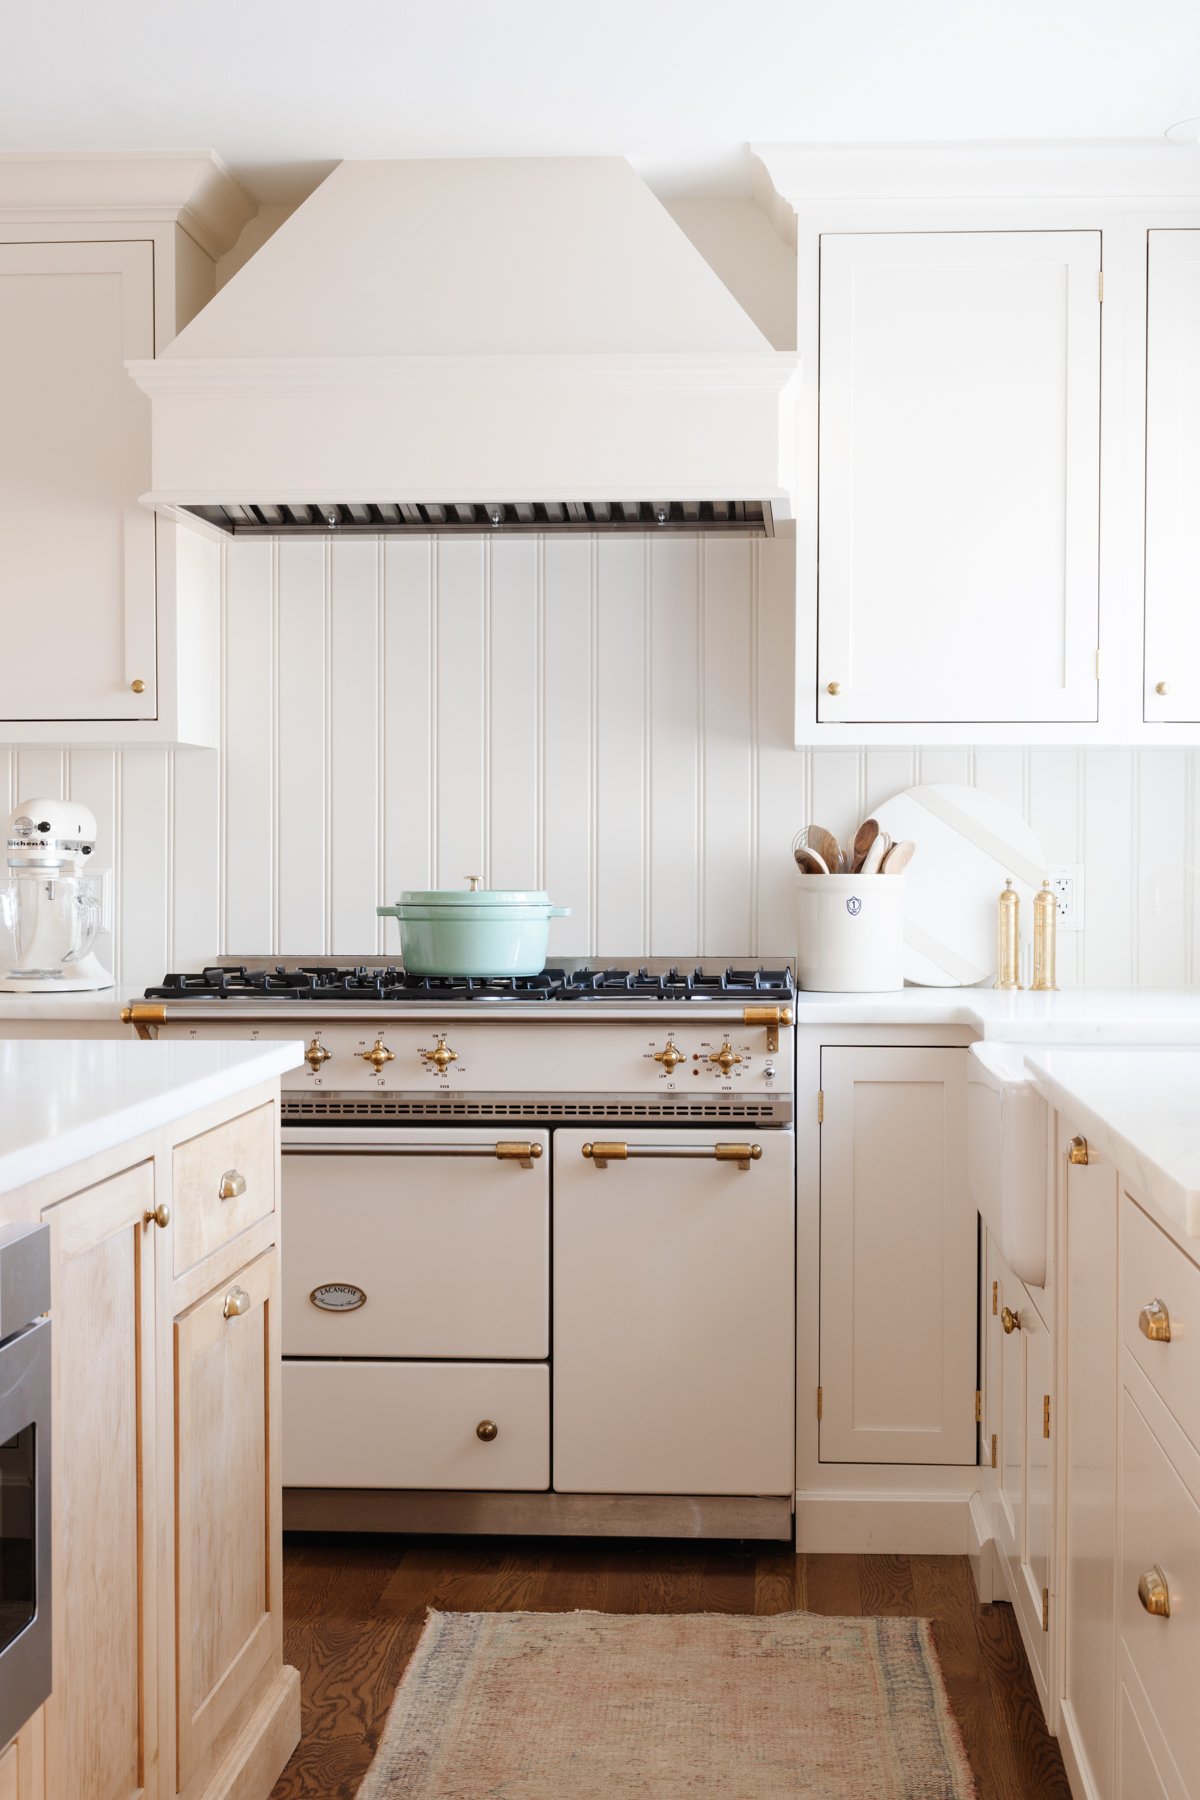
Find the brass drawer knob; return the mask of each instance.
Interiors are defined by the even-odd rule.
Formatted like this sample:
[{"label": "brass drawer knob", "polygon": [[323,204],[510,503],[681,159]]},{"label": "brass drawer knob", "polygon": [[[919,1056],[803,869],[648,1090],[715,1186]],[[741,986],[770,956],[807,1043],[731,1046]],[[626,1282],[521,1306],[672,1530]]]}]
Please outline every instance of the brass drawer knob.
[{"label": "brass drawer knob", "polygon": [[224,1201],[245,1195],[247,1183],[245,1178],[237,1169],[230,1169],[223,1173],[220,1182],[218,1192],[220,1200]]},{"label": "brass drawer knob", "polygon": [[1154,688],[1157,695],[1165,697],[1170,691],[1168,682],[1164,681],[1159,681]]},{"label": "brass drawer knob", "polygon": [[1139,1330],[1149,1341],[1166,1343],[1171,1341],[1171,1327],[1169,1310],[1161,1300],[1156,1298],[1141,1308],[1139,1315]]},{"label": "brass drawer knob", "polygon": [[228,1320],[232,1318],[242,1316],[250,1310],[252,1302],[250,1294],[242,1287],[235,1285],[225,1295],[222,1309],[224,1318]]},{"label": "brass drawer knob", "polygon": [[169,1225],[171,1216],[170,1207],[164,1203],[159,1203],[155,1208],[146,1211],[144,1215],[144,1224],[153,1224],[164,1229]]},{"label": "brass drawer knob", "polygon": [[1071,1139],[1068,1151],[1068,1160],[1072,1165],[1085,1166],[1089,1164],[1089,1151],[1086,1139],[1081,1136],[1076,1136]]},{"label": "brass drawer knob", "polygon": [[490,1419],[484,1419],[477,1424],[476,1435],[482,1442],[492,1442],[498,1437],[498,1425]]},{"label": "brass drawer knob", "polygon": [[1148,1613],[1155,1617],[1170,1618],[1171,1611],[1169,1587],[1161,1567],[1156,1564],[1139,1578],[1138,1589],[1138,1597],[1141,1604]]},{"label": "brass drawer knob", "polygon": [[841,684],[837,681],[832,681],[827,684],[827,693],[831,696],[835,697],[841,694]]},{"label": "brass drawer knob", "polygon": [[145,692],[146,684],[143,679],[138,678],[131,681],[131,691],[135,694],[139,695]]},{"label": "brass drawer knob", "polygon": [[1001,1322],[1005,1334],[1010,1334],[1015,1331],[1021,1329],[1020,1313],[1012,1311],[1007,1305],[1001,1309]]}]

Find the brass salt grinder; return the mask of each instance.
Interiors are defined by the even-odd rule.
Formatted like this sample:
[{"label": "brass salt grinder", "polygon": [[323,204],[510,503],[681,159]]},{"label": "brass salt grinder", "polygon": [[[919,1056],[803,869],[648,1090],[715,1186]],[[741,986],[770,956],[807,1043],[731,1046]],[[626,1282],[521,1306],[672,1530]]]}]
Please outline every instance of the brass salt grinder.
[{"label": "brass salt grinder", "polygon": [[1019,990],[1021,986],[1019,979],[1020,938],[1019,925],[1019,897],[1009,878],[998,902],[998,930],[997,953],[998,974],[994,986],[1001,990]]},{"label": "brass salt grinder", "polygon": [[1056,967],[1057,897],[1047,878],[1033,900],[1034,925],[1033,930],[1033,977],[1030,991],[1058,991]]}]

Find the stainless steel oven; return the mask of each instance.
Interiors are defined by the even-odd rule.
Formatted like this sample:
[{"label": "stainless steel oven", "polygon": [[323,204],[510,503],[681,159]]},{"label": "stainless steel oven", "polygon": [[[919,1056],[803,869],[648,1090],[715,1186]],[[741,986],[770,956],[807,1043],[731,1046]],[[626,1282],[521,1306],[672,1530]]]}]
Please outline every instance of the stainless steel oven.
[{"label": "stainless steel oven", "polygon": [[51,1693],[51,1522],[50,1508],[51,1322],[43,1316],[50,1308],[49,1228],[43,1224],[0,1227],[0,1746],[8,1742]]}]

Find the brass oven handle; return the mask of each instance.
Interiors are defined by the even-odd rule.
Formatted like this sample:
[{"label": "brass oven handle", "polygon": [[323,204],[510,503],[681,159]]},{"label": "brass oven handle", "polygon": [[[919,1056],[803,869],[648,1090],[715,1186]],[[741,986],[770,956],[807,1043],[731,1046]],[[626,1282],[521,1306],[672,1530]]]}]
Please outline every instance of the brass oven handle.
[{"label": "brass oven handle", "polygon": [[543,1146],[537,1142],[501,1141],[493,1144],[421,1144],[371,1145],[323,1145],[284,1144],[282,1155],[317,1156],[365,1156],[455,1158],[490,1158],[503,1162],[518,1162],[523,1168],[530,1168],[543,1156]]},{"label": "brass oven handle", "polygon": [[144,1213],[144,1223],[148,1225],[152,1223],[158,1227],[164,1229],[169,1225],[171,1216],[169,1205],[160,1202],[156,1207]]},{"label": "brass oven handle", "polygon": [[623,1142],[595,1142],[582,1145],[582,1156],[599,1169],[605,1169],[609,1162],[641,1158],[659,1159],[714,1160],[720,1162],[736,1162],[740,1169],[749,1170],[751,1163],[761,1160],[762,1150],[760,1144],[720,1143],[708,1146],[675,1145],[669,1146],[631,1146]]},{"label": "brass oven handle", "polygon": [[218,1190],[218,1196],[221,1201],[237,1198],[245,1194],[247,1185],[245,1177],[236,1169],[231,1169],[224,1172],[221,1178]]},{"label": "brass oven handle", "polygon": [[1014,1331],[1022,1328],[1019,1312],[1015,1312],[1005,1305],[1001,1310],[1001,1322],[1005,1334],[1010,1334]]},{"label": "brass oven handle", "polygon": [[1138,1598],[1145,1611],[1156,1617],[1169,1618],[1171,1614],[1170,1595],[1168,1583],[1160,1566],[1155,1564],[1140,1577],[1138,1584]]},{"label": "brass oven handle", "polygon": [[1167,1343],[1171,1342],[1171,1324],[1169,1311],[1164,1302],[1156,1298],[1141,1308],[1139,1315],[1139,1330],[1149,1341]]},{"label": "brass oven handle", "polygon": [[251,1295],[242,1287],[235,1285],[225,1294],[222,1311],[226,1320],[244,1315],[250,1310],[252,1303]]}]

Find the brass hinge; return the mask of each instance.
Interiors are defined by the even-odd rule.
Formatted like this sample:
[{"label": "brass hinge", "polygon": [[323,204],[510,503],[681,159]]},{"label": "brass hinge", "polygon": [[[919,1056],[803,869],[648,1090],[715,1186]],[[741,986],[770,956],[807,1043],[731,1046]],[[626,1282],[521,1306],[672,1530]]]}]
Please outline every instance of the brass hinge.
[{"label": "brass hinge", "polygon": [[1048,1587],[1044,1587],[1042,1591],[1042,1629],[1044,1632],[1048,1631],[1049,1619],[1049,1592]]},{"label": "brass hinge", "polygon": [[994,1470],[997,1466],[997,1435],[992,1433],[991,1440],[991,1466]]},{"label": "brass hinge", "polygon": [[992,1288],[992,1315],[997,1317],[998,1309],[998,1281],[993,1281]]},{"label": "brass hinge", "polygon": [[977,1389],[975,1393],[975,1422],[978,1423],[982,1421],[982,1391]]},{"label": "brass hinge", "polygon": [[817,1117],[818,1123],[823,1123],[824,1113],[824,1097],[823,1090],[819,1090],[817,1098]]},{"label": "brass hinge", "polygon": [[1048,1394],[1043,1396],[1043,1427],[1042,1432],[1043,1438],[1048,1439],[1050,1436],[1050,1410],[1051,1404],[1050,1397]]},{"label": "brass hinge", "polygon": [[1098,300],[1102,303],[1104,299],[1104,287],[1105,283],[1104,270],[1098,272]]},{"label": "brass hinge", "polygon": [[1100,652],[1098,648],[1095,652],[1094,667],[1094,679],[1098,682],[1100,678]]},{"label": "brass hinge", "polygon": [[821,1386],[817,1387],[817,1401],[816,1412],[817,1420],[821,1422],[823,1415],[823,1390]]}]

